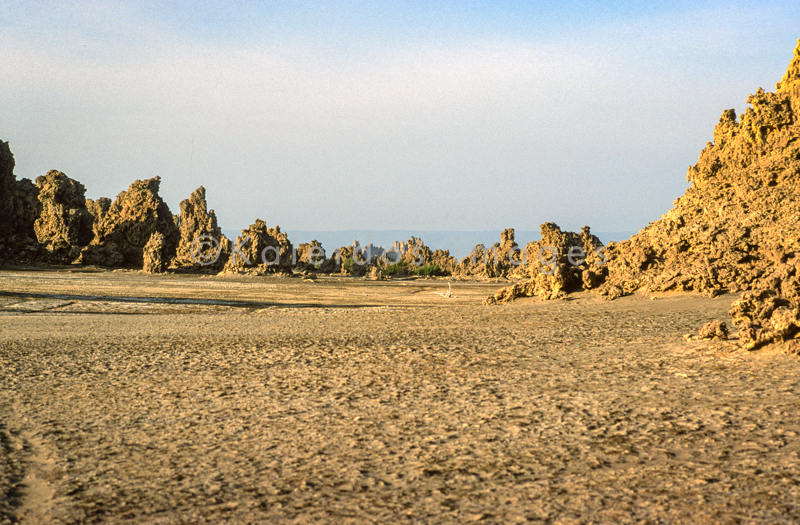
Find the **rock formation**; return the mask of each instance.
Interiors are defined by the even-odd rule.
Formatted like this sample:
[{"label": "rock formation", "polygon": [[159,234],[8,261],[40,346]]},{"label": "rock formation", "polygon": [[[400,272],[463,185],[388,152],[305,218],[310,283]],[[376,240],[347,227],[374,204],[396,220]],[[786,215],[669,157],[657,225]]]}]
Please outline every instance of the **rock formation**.
[{"label": "rock formation", "polygon": [[317,240],[313,240],[309,243],[302,243],[298,245],[295,256],[297,265],[305,268],[310,271],[321,271],[322,267],[326,261],[326,252],[321,243]]},{"label": "rock formation", "polygon": [[698,339],[714,339],[727,340],[729,335],[728,329],[726,324],[724,321],[714,320],[703,326],[699,332]]},{"label": "rock formation", "polygon": [[778,265],[769,276],[761,281],[757,289],[746,292],[737,300],[733,302],[730,313],[733,323],[738,328],[740,340],[745,349],[751,350],[768,343],[787,341],[796,337],[800,331],[800,253],[786,262]]},{"label": "rock formation", "polygon": [[201,186],[191,194],[190,198],[182,201],[180,205],[180,213],[177,224],[180,232],[180,238],[176,255],[172,262],[173,266],[198,270],[204,267],[215,270],[221,270],[227,262],[231,252],[231,243],[223,234],[218,225],[214,210],[208,210],[205,188]]},{"label": "rock formation", "polygon": [[34,224],[36,238],[47,250],[69,262],[73,260],[79,255],[81,247],[87,246],[94,237],[93,227],[94,217],[86,207],[85,189],[82,184],[68,177],[60,171],[50,170],[46,175],[37,177],[38,199],[41,204],[41,212]]},{"label": "rock formation", "polygon": [[97,237],[98,227],[103,221],[111,206],[112,202],[109,198],[101,197],[95,201],[91,199],[87,199],[85,205],[86,209],[93,215],[93,222],[92,227],[94,235]]},{"label": "rock formation", "polygon": [[46,259],[48,255],[35,240],[34,223],[39,215],[41,205],[38,199],[38,188],[28,179],[17,180],[14,174],[15,160],[7,142],[0,141],[0,259],[18,262]]},{"label": "rock formation", "polygon": [[242,230],[242,235],[237,238],[230,257],[225,265],[223,272],[253,275],[262,275],[283,272],[291,272],[293,264],[293,258],[292,247],[286,234],[281,232],[279,226],[268,228],[263,220],[258,219],[248,229]]},{"label": "rock formation", "polygon": [[395,258],[399,256],[401,261],[405,263],[410,272],[415,272],[425,267],[438,266],[438,275],[450,275],[456,267],[457,262],[455,258],[450,255],[449,250],[444,250],[438,249],[434,251],[429,247],[425,245],[423,240],[413,236],[406,242],[396,242],[394,249],[383,260],[388,263],[390,258]]},{"label": "rock formation", "polygon": [[387,257],[394,261],[398,256],[395,252],[386,256],[386,251],[380,246],[375,247],[372,243],[362,246],[357,239],[349,246],[343,246],[338,248],[320,267],[319,271],[322,273],[340,273],[356,276],[364,276],[372,272],[372,267],[386,267],[385,258]]},{"label": "rock formation", "polygon": [[161,273],[166,269],[165,248],[164,236],[157,231],[152,234],[143,251],[143,271],[150,273]]},{"label": "rock formation", "polygon": [[601,291],[616,295],[643,288],[649,291],[692,290],[711,297],[725,291],[737,291],[758,288],[789,255],[800,249],[800,107],[800,42],[787,71],[774,93],[769,93],[760,88],[746,100],[751,106],[738,119],[734,109],[724,111],[714,131],[714,140],[702,151],[698,162],[688,170],[687,178],[691,185],[684,195],[675,201],[673,209],[629,240],[621,243],[610,243],[607,251],[609,276]]},{"label": "rock formation", "polygon": [[379,281],[382,280],[388,280],[381,268],[377,266],[371,266],[369,271],[366,275],[366,279]]},{"label": "rock formation", "polygon": [[363,276],[368,272],[371,265],[377,264],[377,256],[371,254],[371,248],[363,247],[356,239],[351,246],[344,246],[337,249],[334,254],[334,267],[337,267],[341,273],[357,276]]},{"label": "rock formation", "polygon": [[342,273],[352,273],[361,269],[361,265],[355,265],[352,259],[353,257],[354,249],[359,246],[358,241],[354,241],[353,245],[340,247],[334,252],[333,256],[328,259],[328,261],[333,261],[332,267],[333,271],[327,273],[341,272]]},{"label": "rock formation", "polygon": [[521,296],[537,296],[543,299],[552,299],[564,297],[567,293],[592,288],[605,271],[605,260],[600,240],[590,232],[590,228],[586,225],[580,233],[564,232],[554,223],[541,224],[541,240],[529,243],[526,247],[524,255],[518,250],[511,252],[517,245],[513,241],[513,230],[506,230],[504,238],[506,251],[504,257],[516,276],[527,276],[528,281],[512,285],[502,289],[485,300],[484,304],[496,304],[510,301]]},{"label": "rock formation", "polygon": [[406,242],[397,241],[386,251],[380,246],[376,247],[372,245],[362,246],[355,240],[352,246],[338,248],[336,254],[341,261],[341,269],[346,273],[358,276],[368,275],[376,279],[381,279],[393,276],[404,276],[416,274],[435,275],[443,276],[448,275],[456,266],[456,261],[447,250],[432,250],[419,238],[413,236]]},{"label": "rock formation", "polygon": [[159,195],[160,177],[135,181],[128,190],[120,193],[105,213],[95,211],[102,217],[95,227],[95,238],[81,253],[80,262],[110,267],[123,265],[142,268],[144,264],[143,249],[155,232],[163,234],[164,252],[164,260],[170,260],[175,254],[180,237],[180,233],[166,204]]},{"label": "rock formation", "polygon": [[453,275],[460,277],[496,278],[501,277],[507,277],[523,264],[522,259],[522,251],[514,240],[515,233],[512,227],[501,232],[501,242],[495,244],[487,250],[484,245],[477,245],[469,255],[463,259],[453,270]]}]

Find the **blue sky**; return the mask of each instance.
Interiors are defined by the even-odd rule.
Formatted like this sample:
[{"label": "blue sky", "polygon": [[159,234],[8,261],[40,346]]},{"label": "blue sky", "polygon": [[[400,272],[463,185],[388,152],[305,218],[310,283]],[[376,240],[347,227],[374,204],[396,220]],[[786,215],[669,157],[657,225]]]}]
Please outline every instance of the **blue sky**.
[{"label": "blue sky", "polygon": [[574,230],[588,223],[595,231],[636,231],[661,216],[686,189],[685,169],[696,161],[723,109],[745,110],[747,95],[762,87],[772,91],[787,67],[800,34],[800,12],[794,2],[733,3],[619,2],[234,2],[18,2],[0,1],[0,79],[0,140],[9,141],[17,162],[16,176],[33,178],[55,168],[84,183],[89,198],[114,197],[136,179],[162,176],[162,195],[175,213],[179,202],[202,184],[223,228],[241,229],[259,218],[288,230],[497,230],[507,227],[533,231],[546,220]]}]

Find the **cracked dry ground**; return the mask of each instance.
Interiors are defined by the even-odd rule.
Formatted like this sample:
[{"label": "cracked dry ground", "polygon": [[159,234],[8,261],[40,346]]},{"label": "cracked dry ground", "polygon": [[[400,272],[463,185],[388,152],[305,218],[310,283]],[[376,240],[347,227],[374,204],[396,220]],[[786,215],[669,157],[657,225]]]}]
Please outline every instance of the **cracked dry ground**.
[{"label": "cracked dry ground", "polygon": [[[682,336],[714,318],[725,319],[732,297],[705,299],[687,295],[635,296],[608,303],[586,293],[567,301],[524,300],[499,308],[478,304],[498,285],[454,285],[455,301],[432,294],[443,282],[373,283],[355,281],[308,284],[310,306],[302,308],[150,304],[36,297],[0,296],[0,522],[47,523],[581,523],[800,523],[799,358],[774,351],[746,353],[731,344],[684,342]],[[249,290],[249,299],[286,300],[298,280],[221,281],[185,278],[179,282],[185,297],[213,281],[217,298],[229,287]],[[170,278],[136,276],[119,288],[128,298],[136,286],[153,296]],[[103,281],[103,275],[72,285],[76,294]],[[20,288],[39,287],[36,275]],[[4,291],[23,277],[4,280]],[[40,288],[67,290],[41,282]]]}]

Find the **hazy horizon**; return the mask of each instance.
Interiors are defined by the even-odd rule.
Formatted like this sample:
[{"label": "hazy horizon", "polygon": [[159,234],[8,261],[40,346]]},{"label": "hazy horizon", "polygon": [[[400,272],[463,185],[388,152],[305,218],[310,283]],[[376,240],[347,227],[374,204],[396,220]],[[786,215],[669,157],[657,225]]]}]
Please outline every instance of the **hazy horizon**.
[{"label": "hazy horizon", "polygon": [[800,33],[800,12],[793,2],[651,3],[621,2],[609,7],[582,2],[425,3],[294,2],[290,4],[206,2],[200,5],[99,0],[89,3],[1,2],[0,45],[4,51],[0,97],[0,140],[8,141],[16,159],[15,175],[33,179],[54,168],[85,184],[88,198],[115,197],[135,180],[161,176],[161,195],[175,214],[181,201],[202,185],[223,229],[242,229],[259,218],[286,231],[362,230],[445,231],[501,231],[506,226],[534,232],[546,221],[576,232],[585,223],[600,232],[636,232],[668,211],[686,188],[685,169],[696,162],[723,110],[744,111],[747,96],[761,87],[771,92],[788,65]]},{"label": "hazy horizon", "polygon": [[[419,238],[432,250],[440,249],[449,250],[451,255],[459,259],[468,256],[479,243],[487,247],[500,242],[501,230],[465,231],[405,230],[330,230],[324,231],[302,230],[289,230],[281,227],[281,231],[287,234],[291,243],[295,246],[315,240],[320,241],[329,255],[335,250],[343,246],[351,246],[356,239],[363,246],[370,244],[388,249],[397,241],[407,242],[412,236]],[[604,245],[612,241],[619,242],[627,239],[638,232],[592,232]],[[541,240],[540,231],[519,230],[515,228],[515,241],[520,246],[526,246],[529,242]],[[223,229],[223,234],[234,242],[241,234],[241,230]]]}]

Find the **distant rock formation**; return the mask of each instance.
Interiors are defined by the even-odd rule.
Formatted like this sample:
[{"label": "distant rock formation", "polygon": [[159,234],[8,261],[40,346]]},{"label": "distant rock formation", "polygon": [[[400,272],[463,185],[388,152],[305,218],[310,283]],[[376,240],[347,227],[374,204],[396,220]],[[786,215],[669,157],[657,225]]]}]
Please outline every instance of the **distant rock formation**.
[{"label": "distant rock formation", "polygon": [[252,275],[262,275],[274,273],[286,273],[291,272],[293,264],[292,246],[286,234],[281,232],[279,226],[268,228],[263,220],[258,219],[247,229],[242,231],[242,235],[238,236],[230,257],[224,267],[223,273],[232,273]]},{"label": "distant rock formation", "polygon": [[339,247],[327,260],[333,263],[325,263],[330,265],[331,271],[327,273],[333,273],[337,272],[346,273],[357,275],[362,275],[366,272],[365,267],[360,257],[358,260],[359,264],[356,264],[353,258],[353,254],[360,249],[360,244],[356,239],[352,245]]},{"label": "distant rock formation", "polygon": [[370,244],[363,247],[357,239],[349,246],[345,246],[339,247],[329,259],[333,263],[327,263],[333,271],[356,276],[363,276],[370,272],[371,266],[377,265],[379,256],[374,253],[374,246]]},{"label": "distant rock formation", "polygon": [[91,243],[81,253],[80,262],[110,267],[119,266],[127,266],[142,268],[144,264],[144,249],[154,233],[158,232],[163,235],[162,260],[170,261],[175,255],[180,237],[180,233],[166,204],[159,195],[160,177],[135,181],[127,191],[121,192],[105,212],[95,211],[101,218],[95,225],[95,236]]},{"label": "distant rock formation", "polygon": [[503,288],[485,300],[483,304],[495,304],[507,302],[522,296],[537,296],[542,299],[552,299],[561,298],[571,292],[592,288],[599,277],[604,274],[605,259],[602,250],[603,245],[597,237],[592,235],[588,226],[584,226],[580,233],[564,232],[554,223],[541,224],[541,240],[529,243],[526,247],[524,255],[520,253],[513,240],[513,230],[505,230],[503,238],[505,251],[503,256],[509,266],[518,268],[515,272],[517,276],[527,275],[529,280]]},{"label": "distant rock formation", "polygon": [[326,261],[326,252],[321,243],[316,239],[308,243],[302,243],[298,245],[296,255],[296,261],[297,265],[303,267],[308,270],[320,270]]},{"label": "distant rock formation", "polygon": [[70,262],[79,256],[81,248],[87,246],[94,237],[93,227],[94,217],[86,207],[85,188],[81,183],[70,178],[60,171],[50,170],[46,175],[37,177],[38,199],[41,204],[41,211],[34,223],[36,238],[46,249],[65,262]]},{"label": "distant rock formation", "polygon": [[172,262],[172,266],[198,270],[204,267],[219,271],[226,265],[231,252],[231,243],[223,234],[218,225],[214,210],[208,210],[205,188],[201,186],[191,194],[190,198],[182,201],[180,205],[180,214],[178,218],[178,225],[180,237],[176,255]]},{"label": "distant rock formation", "polygon": [[[450,275],[455,268],[457,263],[456,259],[450,255],[449,250],[444,250],[438,249],[434,251],[424,243],[423,239],[412,236],[407,242],[396,242],[393,250],[383,258],[387,262],[392,262],[388,260],[399,256],[401,261],[405,262],[408,267],[412,272],[417,271],[425,267],[430,267],[434,265],[438,268],[438,274],[443,275]],[[390,253],[396,251],[397,255]]]},{"label": "distant rock formation", "polygon": [[[354,240],[352,244],[348,246],[342,246],[335,250],[319,268],[320,273],[341,273],[356,276],[364,276],[371,273],[373,268],[382,264],[381,261],[387,251],[380,246],[375,246],[371,243],[367,245],[361,245],[358,240]],[[397,257],[396,253],[389,256],[393,261]]]},{"label": "distant rock formation", "polygon": [[507,228],[501,234],[501,242],[495,244],[487,250],[484,245],[477,245],[469,255],[463,259],[453,270],[453,276],[488,278],[508,277],[522,265],[522,252],[515,240],[515,232],[513,228]]},{"label": "distant rock formation", "polygon": [[351,275],[360,276],[368,275],[371,279],[380,280],[393,276],[425,275],[444,276],[448,275],[456,265],[456,261],[447,250],[431,250],[422,239],[412,236],[407,242],[395,241],[389,249],[384,249],[380,246],[368,245],[362,247],[358,241],[349,246],[339,248],[329,260],[338,259],[342,263],[336,263],[333,267]]},{"label": "distant rock formation", "polygon": [[760,88],[746,100],[751,106],[739,119],[733,109],[724,111],[714,131],[714,140],[701,153],[698,163],[688,169],[687,179],[692,185],[669,212],[627,241],[609,244],[607,252],[609,277],[600,290],[613,296],[643,288],[649,291],[693,290],[707,296],[761,287],[777,266],[800,249],[800,107],[800,41],[787,71],[774,93],[769,93]]}]

